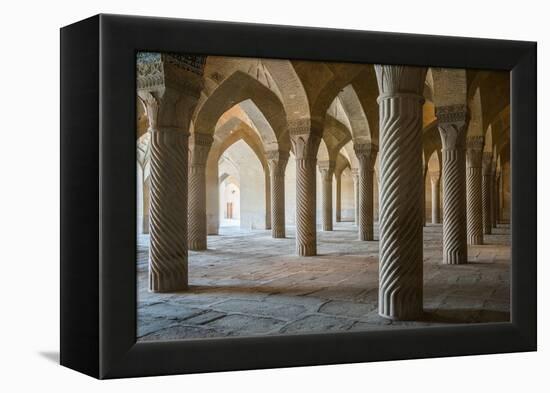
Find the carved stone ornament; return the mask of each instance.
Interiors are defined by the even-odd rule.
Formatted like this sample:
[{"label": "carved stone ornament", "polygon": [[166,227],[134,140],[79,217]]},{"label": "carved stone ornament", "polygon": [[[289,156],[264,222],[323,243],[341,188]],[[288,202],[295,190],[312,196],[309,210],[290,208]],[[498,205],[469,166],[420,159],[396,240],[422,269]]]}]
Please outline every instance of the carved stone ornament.
[{"label": "carved stone ornament", "polygon": [[143,90],[153,91],[169,87],[175,88],[180,91],[184,91],[189,95],[195,98],[199,97],[202,90],[202,78],[204,67],[206,60],[206,56],[181,55],[172,53],[168,54],[164,54],[148,52],[138,52],[136,56],[136,64],[137,86],[138,91]]},{"label": "carved stone ornament", "polygon": [[448,106],[435,107],[435,111],[436,117],[438,121],[438,127],[442,140],[443,150],[464,149],[465,139],[465,134],[469,119],[468,109],[466,105],[452,105]]}]

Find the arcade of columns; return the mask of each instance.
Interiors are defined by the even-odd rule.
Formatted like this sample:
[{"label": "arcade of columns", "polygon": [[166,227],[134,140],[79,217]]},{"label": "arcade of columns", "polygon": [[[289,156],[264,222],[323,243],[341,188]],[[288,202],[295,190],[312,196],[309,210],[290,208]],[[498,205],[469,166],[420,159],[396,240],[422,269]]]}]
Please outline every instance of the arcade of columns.
[{"label": "arcade of columns", "polygon": [[[316,174],[321,174],[322,231],[333,231],[333,205],[337,222],[341,219],[341,168],[337,168],[343,151],[354,180],[356,221],[359,241],[374,241],[374,199],[378,194],[379,246],[379,314],[390,319],[411,320],[420,318],[423,310],[423,233],[426,193],[431,202],[431,223],[443,223],[443,243],[442,264],[463,264],[468,262],[468,244],[479,245],[497,223],[509,218],[504,216],[509,200],[509,83],[507,73],[395,66],[192,56],[140,53],[138,59],[139,136],[138,157],[143,167],[148,164],[148,194],[142,198],[150,207],[148,226],[150,235],[149,290],[156,292],[178,291],[187,289],[187,250],[207,250],[207,234],[217,234],[217,214],[208,214],[215,207],[209,200],[208,185],[218,183],[217,162],[224,150],[239,138],[258,141],[254,147],[261,158],[266,174],[266,202],[265,225],[274,238],[285,238],[285,170],[292,154],[296,167],[296,254],[302,256],[317,255]],[[242,114],[238,122],[228,114],[237,110]]]}]

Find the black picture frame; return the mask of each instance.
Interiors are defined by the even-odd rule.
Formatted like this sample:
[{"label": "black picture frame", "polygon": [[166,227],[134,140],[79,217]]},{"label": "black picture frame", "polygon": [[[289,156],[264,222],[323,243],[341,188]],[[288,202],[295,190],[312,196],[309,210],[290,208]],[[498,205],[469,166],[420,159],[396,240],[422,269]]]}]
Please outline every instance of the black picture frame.
[{"label": "black picture frame", "polygon": [[[536,213],[536,43],[515,41],[309,28],[114,15],[98,15],[61,29],[61,364],[97,378],[110,378],[405,359],[528,351],[537,349]],[[136,54],[138,50],[241,56],[507,70],[511,72],[512,258],[511,281],[511,322],[400,329],[382,331],[233,338],[136,343],[136,145],[135,134]]]}]

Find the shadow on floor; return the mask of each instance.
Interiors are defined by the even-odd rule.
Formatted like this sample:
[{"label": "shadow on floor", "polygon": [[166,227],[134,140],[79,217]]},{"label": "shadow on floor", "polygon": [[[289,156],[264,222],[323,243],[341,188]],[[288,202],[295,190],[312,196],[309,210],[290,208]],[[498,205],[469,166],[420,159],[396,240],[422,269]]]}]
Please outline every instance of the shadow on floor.
[{"label": "shadow on floor", "polygon": [[510,313],[501,311],[480,309],[439,309],[432,311],[425,311],[423,320],[428,322],[449,323],[476,323],[499,322],[510,322]]},{"label": "shadow on floor", "polygon": [[58,351],[40,351],[39,354],[41,356],[47,360],[48,360],[57,364],[61,363],[60,362],[60,356]]}]

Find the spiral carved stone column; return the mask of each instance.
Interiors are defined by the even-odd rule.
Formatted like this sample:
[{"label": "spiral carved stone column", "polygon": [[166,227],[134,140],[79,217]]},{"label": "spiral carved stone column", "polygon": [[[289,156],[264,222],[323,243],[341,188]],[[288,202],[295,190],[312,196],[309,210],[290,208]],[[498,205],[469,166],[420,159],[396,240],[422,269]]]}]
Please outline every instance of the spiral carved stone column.
[{"label": "spiral carved stone column", "polygon": [[358,236],[359,240],[368,241],[374,240],[373,227],[373,187],[374,166],[378,149],[374,143],[354,144],[354,150],[359,162],[359,177],[358,181],[359,191],[359,206]]},{"label": "spiral carved stone column", "polygon": [[151,239],[149,261],[149,290],[157,292],[165,292],[187,288],[187,248],[184,240],[187,234],[187,206],[186,202],[187,188],[187,152],[188,134],[179,129],[164,129],[152,130],[151,170],[150,219],[150,235]]},{"label": "spiral carved stone column", "polygon": [[142,188],[143,192],[142,197],[142,209],[143,209],[141,225],[141,232],[144,234],[149,234],[150,218],[150,179],[143,182]]},{"label": "spiral carved stone column", "polygon": [[[316,157],[321,138],[320,139],[321,131],[314,131],[306,120],[303,124],[291,125],[290,135],[295,154],[296,162],[296,253],[300,256],[311,256],[316,255],[316,161]],[[318,130],[322,130],[322,127],[317,127]]]},{"label": "spiral carved stone column", "polygon": [[322,230],[325,231],[332,231],[333,227],[332,194],[332,188],[335,165],[334,161],[321,161],[318,165],[321,176],[322,182],[322,219],[323,217]]},{"label": "spiral carved stone column", "polygon": [[447,264],[462,264],[467,263],[466,194],[465,138],[468,121],[468,111],[466,105],[455,105],[435,108],[438,121],[438,126],[442,141],[443,181],[443,207],[444,211],[443,230],[443,261]]},{"label": "spiral carved stone column", "polygon": [[267,155],[270,171],[271,199],[271,229],[273,238],[285,238],[286,235],[285,230],[285,171],[289,156],[288,152],[278,151],[269,151]]},{"label": "spiral carved stone column", "polygon": [[384,317],[397,320],[405,320],[418,319],[423,314],[423,260],[422,195],[423,191],[422,174],[422,107],[424,100],[422,94],[426,72],[425,68],[416,67],[375,65],[380,95],[378,99],[380,114],[380,182],[379,221],[380,225],[379,314]]},{"label": "spiral carved stone column", "polygon": [[351,169],[353,181],[354,189],[354,222],[356,226],[359,226],[359,169],[355,168]]},{"label": "spiral carved stone column", "polygon": [[188,289],[187,236],[188,212],[187,200],[188,178],[188,127],[202,89],[203,82],[202,73],[206,58],[198,56],[183,56],[166,54],[138,52],[136,64],[137,83],[136,84],[138,97],[146,112],[151,136],[150,177],[150,228],[149,251],[149,290],[155,292],[166,292]]},{"label": "spiral carved stone column", "polygon": [[336,183],[336,198],[335,207],[336,211],[335,214],[335,218],[336,222],[341,222],[341,187],[342,173],[341,171],[337,173],[335,173]]},{"label": "spiral carved stone column", "polygon": [[207,229],[206,206],[206,178],[205,173],[208,154],[213,141],[213,135],[195,132],[190,138],[189,165],[189,169],[188,222],[189,226],[188,235],[188,241],[189,249],[198,251],[207,249]]},{"label": "spiral carved stone column", "polygon": [[297,200],[296,209],[296,247],[297,255],[302,256],[311,256],[316,255],[316,192],[315,175],[316,159],[312,158],[296,159],[297,182],[296,195]]},{"label": "spiral carved stone column", "polygon": [[440,173],[435,171],[430,172],[431,190],[431,218],[432,224],[437,224],[441,222],[440,211]]},{"label": "spiral carved stone column", "polygon": [[484,140],[483,136],[472,136],[467,138],[467,234],[468,244],[473,245],[479,245],[483,244],[483,231],[482,208],[482,159]]},{"label": "spiral carved stone column", "polygon": [[483,173],[482,180],[482,200],[483,222],[483,234],[492,234],[492,188],[493,178],[492,157],[492,153],[488,152],[483,152],[482,173]]},{"label": "spiral carved stone column", "polygon": [[502,175],[501,171],[497,170],[495,173],[495,186],[493,196],[494,194],[493,202],[494,200],[495,211],[493,223],[493,226],[495,229],[500,221],[500,183],[501,175]]},{"label": "spiral carved stone column", "polygon": [[423,223],[424,228],[426,225],[426,193],[425,189],[426,177],[428,171],[428,167],[427,163],[424,163],[423,166],[422,185],[423,183],[422,203],[423,211],[422,215]]}]

